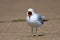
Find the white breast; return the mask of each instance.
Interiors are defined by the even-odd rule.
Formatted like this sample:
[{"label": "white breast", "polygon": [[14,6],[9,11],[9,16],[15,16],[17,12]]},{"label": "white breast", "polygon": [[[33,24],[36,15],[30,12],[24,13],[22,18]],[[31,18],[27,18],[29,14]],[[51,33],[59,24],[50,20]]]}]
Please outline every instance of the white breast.
[{"label": "white breast", "polygon": [[38,21],[38,18],[36,14],[32,15],[29,19],[29,16],[27,16],[27,20],[26,18],[28,24],[32,27],[38,27],[42,24]]}]

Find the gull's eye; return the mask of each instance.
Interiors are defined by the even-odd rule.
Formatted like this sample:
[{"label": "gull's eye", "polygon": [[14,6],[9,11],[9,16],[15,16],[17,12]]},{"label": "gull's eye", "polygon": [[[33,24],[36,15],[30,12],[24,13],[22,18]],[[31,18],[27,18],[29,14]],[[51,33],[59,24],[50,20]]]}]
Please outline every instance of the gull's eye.
[{"label": "gull's eye", "polygon": [[32,11],[31,13],[29,10],[28,15],[32,15]]}]

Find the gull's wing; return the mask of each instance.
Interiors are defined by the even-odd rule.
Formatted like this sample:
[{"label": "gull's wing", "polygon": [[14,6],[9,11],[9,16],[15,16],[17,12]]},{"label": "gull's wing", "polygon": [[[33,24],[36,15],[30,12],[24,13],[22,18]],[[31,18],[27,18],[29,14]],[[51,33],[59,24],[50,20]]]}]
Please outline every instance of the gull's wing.
[{"label": "gull's wing", "polygon": [[36,14],[39,22],[42,24],[43,24],[43,18],[40,14]]},{"label": "gull's wing", "polygon": [[41,16],[40,14],[37,14],[38,18],[39,21],[43,21],[44,23],[45,19],[45,16]]}]

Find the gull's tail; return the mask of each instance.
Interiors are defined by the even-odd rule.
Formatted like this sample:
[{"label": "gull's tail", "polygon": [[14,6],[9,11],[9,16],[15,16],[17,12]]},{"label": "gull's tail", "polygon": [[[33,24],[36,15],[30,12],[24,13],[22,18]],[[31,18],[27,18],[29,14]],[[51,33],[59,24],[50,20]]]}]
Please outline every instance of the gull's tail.
[{"label": "gull's tail", "polygon": [[42,18],[43,22],[49,21],[45,19],[45,16],[42,16]]},{"label": "gull's tail", "polygon": [[45,16],[42,16],[42,20],[46,19],[45,18]]}]

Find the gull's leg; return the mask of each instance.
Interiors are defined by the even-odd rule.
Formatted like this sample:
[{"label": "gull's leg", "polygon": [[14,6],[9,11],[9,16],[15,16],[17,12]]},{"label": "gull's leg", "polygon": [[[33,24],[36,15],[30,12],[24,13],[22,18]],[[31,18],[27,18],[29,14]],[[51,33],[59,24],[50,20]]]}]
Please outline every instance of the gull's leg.
[{"label": "gull's leg", "polygon": [[36,35],[38,35],[38,27],[36,27]]},{"label": "gull's leg", "polygon": [[37,36],[38,34],[38,27],[36,27],[35,34],[34,33],[33,27],[31,27],[32,36]]},{"label": "gull's leg", "polygon": [[33,36],[33,27],[31,27],[31,30]]}]

